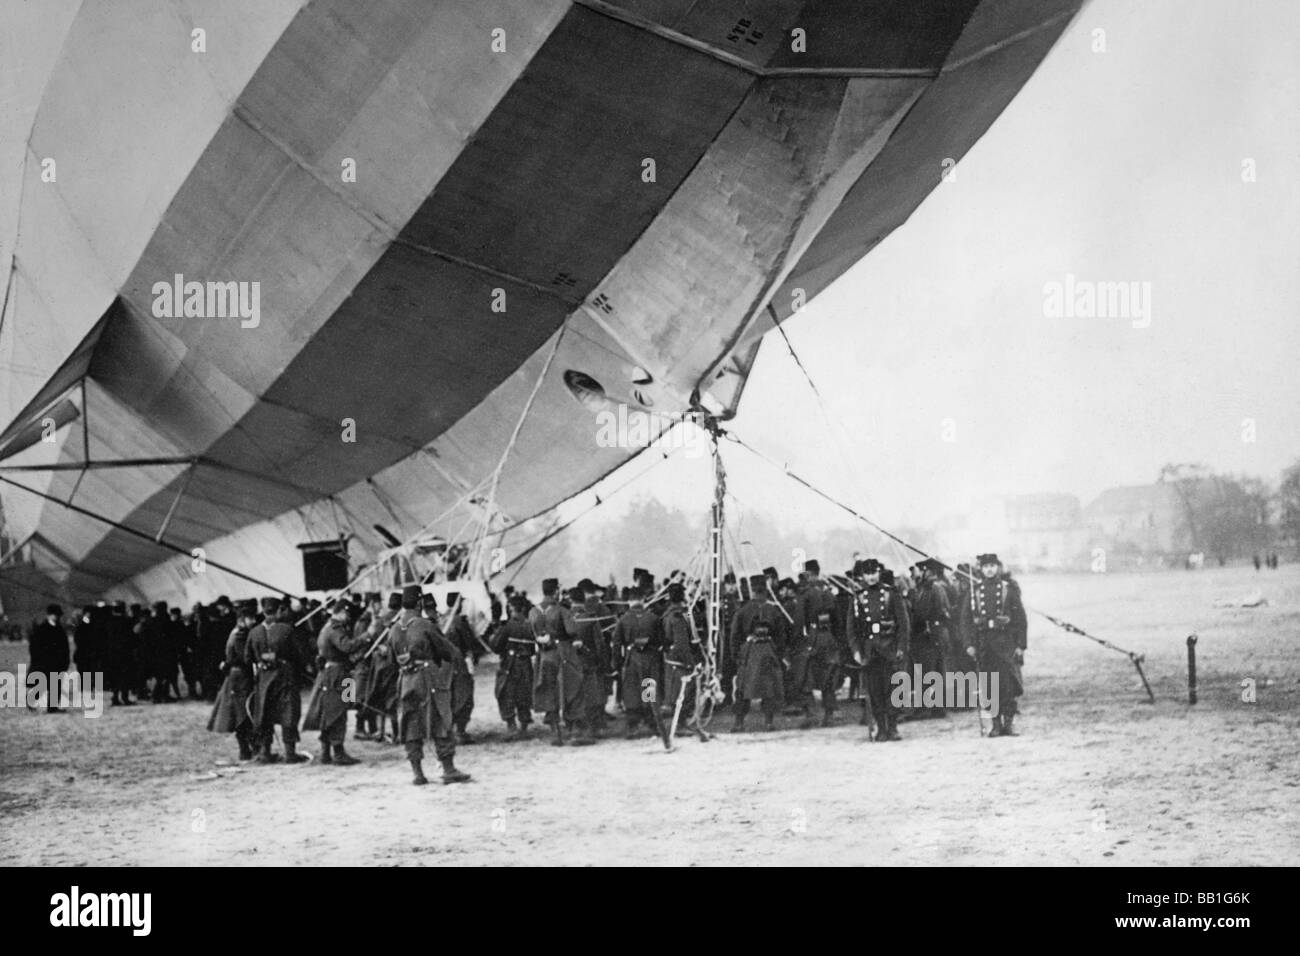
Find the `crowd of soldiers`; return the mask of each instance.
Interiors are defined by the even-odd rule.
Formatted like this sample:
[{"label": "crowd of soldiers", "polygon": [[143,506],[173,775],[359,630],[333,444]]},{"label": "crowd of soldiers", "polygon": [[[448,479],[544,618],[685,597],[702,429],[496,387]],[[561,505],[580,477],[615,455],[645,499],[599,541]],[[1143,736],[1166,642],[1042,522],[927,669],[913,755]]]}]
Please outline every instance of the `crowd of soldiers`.
[{"label": "crowd of soldiers", "polygon": [[[553,745],[588,746],[610,732],[610,697],[624,717],[624,736],[694,732],[695,696],[709,690],[700,681],[707,628],[705,601],[688,602],[685,574],[675,571],[660,585],[649,571],[637,568],[630,588],[603,587],[589,577],[563,591],[557,578],[545,579],[538,604],[508,586],[502,603],[495,596],[484,636],[477,636],[454,593],[442,615],[435,597],[414,584],[391,594],[343,595],[330,603],[278,598],[196,605],[188,616],[160,602],[148,610],[120,602],[84,608],[73,632],[77,670],[103,673],[114,705],[180,700],[179,672],[190,697],[213,701],[209,730],[235,735],[241,759],[273,764],[276,726],[286,764],[309,759],[297,751],[300,729],[320,733],[320,763],[346,766],[358,762],[344,747],[349,713],[355,713],[354,739],[404,744],[417,785],[425,783],[423,741],[431,740],[447,784],[470,779],[454,763],[456,745],[472,743],[467,730],[474,704],[473,666],[489,651],[499,658],[494,691],[507,740],[524,740],[539,713]],[[779,715],[802,717],[801,728],[833,725],[841,691],[861,703],[860,723],[873,728],[870,740],[898,741],[900,720],[946,716],[947,707],[899,705],[894,689],[898,674],[997,673],[999,687],[990,737],[1012,735],[1028,628],[1018,586],[993,553],[950,571],[939,560],[925,559],[897,576],[875,559],[859,560],[841,575],[823,575],[818,560],[807,560],[797,578],[780,578],[774,568],[739,580],[730,572],[723,579],[716,663],[723,707],[731,708],[733,732],[743,732],[754,701],[770,731]],[[54,605],[32,637],[33,668],[56,672],[69,667],[61,609]],[[304,715],[300,693],[310,684],[311,695]]]},{"label": "crowd of soldiers", "polygon": [[[898,577],[875,559],[860,560],[842,575],[823,577],[818,560],[806,561],[798,578],[780,578],[773,567],[738,581],[730,572],[724,577],[717,666],[721,679],[722,705],[732,708],[732,732],[743,732],[752,706],[757,701],[769,731],[780,714],[802,716],[801,728],[833,725],[842,688],[862,704],[860,723],[875,727],[871,740],[898,741],[900,720],[947,716],[947,708],[898,704],[895,677],[900,673],[946,674],[998,673],[998,694],[989,737],[1015,736],[1016,699],[1023,693],[1021,666],[1027,642],[1027,621],[1018,586],[993,553],[977,558],[978,571],[962,564],[952,573],[937,559],[925,559]],[[610,716],[605,707],[612,693],[625,716],[627,737],[677,723],[680,733],[696,732],[689,723],[707,624],[704,601],[687,606],[687,581],[675,571],[663,587],[644,569],[634,570],[635,586],[616,592],[587,578],[565,592],[557,579],[544,580],[542,602],[534,607],[525,595],[509,595],[510,620],[492,632],[491,645],[500,660],[495,693],[511,738],[525,737],[534,713],[541,713],[556,746],[565,744],[564,729],[572,731],[571,744],[589,744],[602,735]]]}]

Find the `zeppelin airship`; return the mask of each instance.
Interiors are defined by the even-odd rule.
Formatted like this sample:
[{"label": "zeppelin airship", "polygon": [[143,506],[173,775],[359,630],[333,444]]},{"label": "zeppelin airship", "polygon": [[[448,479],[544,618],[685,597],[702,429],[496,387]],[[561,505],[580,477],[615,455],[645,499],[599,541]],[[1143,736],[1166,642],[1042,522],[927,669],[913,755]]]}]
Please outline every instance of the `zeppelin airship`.
[{"label": "zeppelin airship", "polygon": [[1022,88],[1076,13],[1082,0],[204,0],[8,3],[2,140],[4,305],[0,325],[0,482],[11,543],[47,568],[67,601],[160,599],[184,606],[219,595],[306,591],[302,551],[343,537],[350,572],[374,565],[431,534],[453,543],[468,528],[504,533],[585,494],[640,451],[593,440],[597,413],[614,406],[652,413],[661,421],[734,414],[761,339],[902,225]]}]

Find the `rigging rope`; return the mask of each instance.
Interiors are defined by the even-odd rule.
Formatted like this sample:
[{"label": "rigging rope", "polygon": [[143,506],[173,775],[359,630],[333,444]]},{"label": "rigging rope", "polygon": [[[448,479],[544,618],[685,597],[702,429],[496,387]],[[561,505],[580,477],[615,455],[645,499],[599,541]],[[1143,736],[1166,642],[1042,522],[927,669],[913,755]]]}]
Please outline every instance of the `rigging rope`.
[{"label": "rigging rope", "polygon": [[[755,449],[729,431],[727,437],[761,460],[832,504],[838,507],[916,554],[936,561],[947,570],[958,571],[946,563],[889,531],[845,504],[835,499],[776,461]],[[1074,625],[1034,608],[1026,607],[1027,611],[1037,614],[1069,632],[1086,638],[1126,656],[1134,663],[1150,698],[1154,703],[1154,695],[1141,666],[1144,656],[1118,646],[1111,642],[1094,636]],[[972,572],[965,572],[969,581],[973,584],[978,580]]]}]

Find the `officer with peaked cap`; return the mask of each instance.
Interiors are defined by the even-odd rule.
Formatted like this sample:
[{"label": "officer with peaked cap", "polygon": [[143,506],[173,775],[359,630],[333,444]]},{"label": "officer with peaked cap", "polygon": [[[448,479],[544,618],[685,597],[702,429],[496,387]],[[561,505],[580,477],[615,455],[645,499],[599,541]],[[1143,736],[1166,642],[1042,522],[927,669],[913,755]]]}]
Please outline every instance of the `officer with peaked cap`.
[{"label": "officer with peaked cap", "polygon": [[1003,576],[1000,561],[995,553],[978,555],[979,572],[960,610],[960,629],[966,644],[966,652],[975,659],[982,670],[998,677],[997,710],[989,737],[1014,736],[1013,721],[1018,709],[1017,698],[1023,694],[1022,664],[1024,651],[1027,647],[1027,619],[1018,583]]},{"label": "officer with peaked cap", "polygon": [[[919,665],[923,677],[932,673],[942,675],[945,671],[945,658],[949,640],[950,611],[947,590],[940,582],[944,564],[935,558],[925,558],[916,564],[918,577],[911,603],[912,632],[909,650],[910,662],[909,672]],[[943,706],[920,709],[912,713],[913,718],[942,717],[947,713]]]},{"label": "officer with peaked cap", "polygon": [[910,633],[910,621],[906,603],[897,591],[884,582],[884,568],[877,559],[871,558],[863,563],[863,586],[856,596],[854,607],[853,636],[854,657],[864,668],[865,689],[876,726],[876,741],[897,741],[901,738],[897,730],[898,709],[892,701],[892,675],[903,667],[907,655]]}]

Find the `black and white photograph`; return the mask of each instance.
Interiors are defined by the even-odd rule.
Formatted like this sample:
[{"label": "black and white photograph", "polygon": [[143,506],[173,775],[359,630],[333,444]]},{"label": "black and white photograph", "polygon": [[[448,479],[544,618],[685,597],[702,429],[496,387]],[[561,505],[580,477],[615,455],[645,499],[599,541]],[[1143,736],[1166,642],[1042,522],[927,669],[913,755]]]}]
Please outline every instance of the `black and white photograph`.
[{"label": "black and white photograph", "polygon": [[[619,867],[1145,868],[1087,910],[1115,936],[1163,925],[1248,941],[1254,902],[1246,883],[1161,880],[1160,871],[1291,867],[1300,850],[1300,4],[1291,0],[0,0],[0,865],[6,868]],[[30,918],[53,927],[145,926],[149,919],[63,874],[61,891]]]}]

